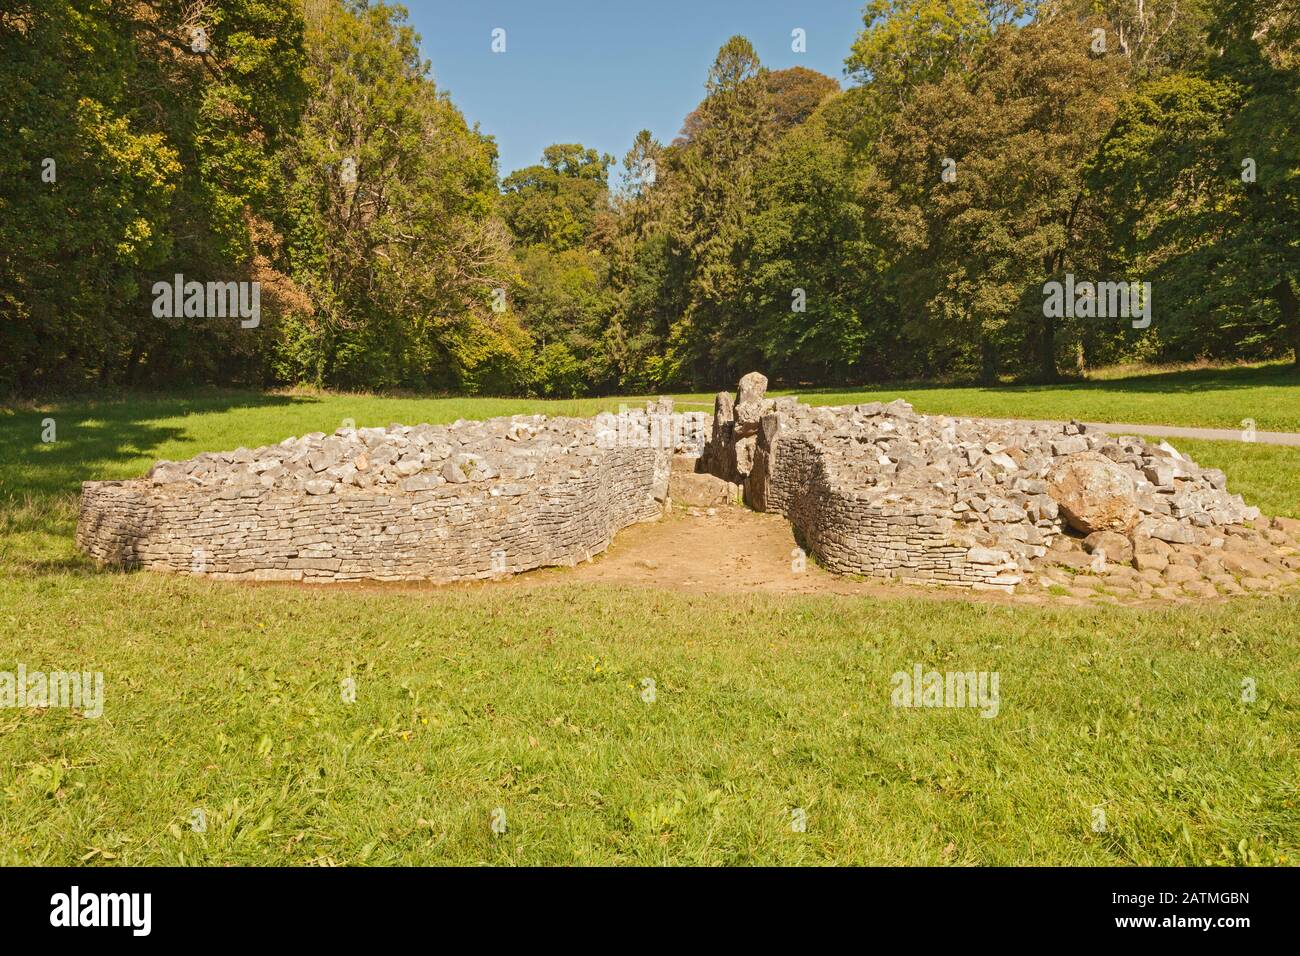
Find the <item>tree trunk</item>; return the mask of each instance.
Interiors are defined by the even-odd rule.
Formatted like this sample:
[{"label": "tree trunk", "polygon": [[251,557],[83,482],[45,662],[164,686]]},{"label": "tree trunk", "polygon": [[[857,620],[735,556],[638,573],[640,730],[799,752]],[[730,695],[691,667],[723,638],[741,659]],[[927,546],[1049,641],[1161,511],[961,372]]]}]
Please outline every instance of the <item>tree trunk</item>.
[{"label": "tree trunk", "polygon": [[1284,334],[1294,350],[1294,365],[1300,369],[1300,305],[1297,301],[1297,296],[1289,277],[1283,276],[1274,290],[1274,296],[1280,310]]},{"label": "tree trunk", "polygon": [[[1046,382],[1054,382],[1059,380],[1055,354],[1055,337],[1057,326],[1057,318],[1047,315],[1045,307],[1038,340],[1040,377]],[[1062,248],[1046,255],[1044,262],[1044,271],[1047,277],[1059,275],[1064,269],[1066,250]],[[1068,239],[1072,231],[1072,226],[1082,200],[1082,191],[1076,195],[1065,225],[1065,234]]]},{"label": "tree trunk", "polygon": [[1040,373],[1045,382],[1054,382],[1058,380],[1059,376],[1056,363],[1055,346],[1056,318],[1049,316],[1044,316],[1041,328],[1040,351]]},{"label": "tree trunk", "polygon": [[986,336],[982,336],[980,340],[981,367],[980,378],[981,383],[988,385],[996,384],[998,371],[996,350],[990,339]]},{"label": "tree trunk", "polygon": [[124,374],[124,380],[126,387],[131,388],[137,384],[137,377],[139,369],[139,364],[143,356],[143,347],[138,336],[137,336],[125,367]]}]

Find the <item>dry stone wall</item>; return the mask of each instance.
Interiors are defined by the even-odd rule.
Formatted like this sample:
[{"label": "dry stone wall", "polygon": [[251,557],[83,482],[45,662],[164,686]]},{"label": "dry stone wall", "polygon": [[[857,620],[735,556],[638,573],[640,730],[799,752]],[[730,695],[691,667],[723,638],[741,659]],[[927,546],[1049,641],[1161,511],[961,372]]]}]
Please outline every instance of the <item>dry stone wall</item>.
[{"label": "dry stone wall", "polygon": [[1258,511],[1228,492],[1223,472],[1198,466],[1169,446],[1089,431],[1077,423],[1048,425],[919,415],[903,401],[814,408],[789,397],[769,400],[761,373],[743,377],[737,396],[719,393],[714,415],[674,413],[668,400],[589,419],[518,416],[448,425],[349,429],[288,439],[275,446],[202,454],[184,462],[159,462],[141,480],[85,483],[76,540],[100,563],[234,579],[322,582],[478,579],[585,560],[602,550],[628,524],[658,517],[672,496],[690,508],[727,504],[740,490],[748,506],[788,517],[801,544],[832,572],[1009,592],[1024,582],[1079,589],[1059,573],[1104,575],[1107,585],[1144,594],[1230,594],[1300,581],[1299,529],[1278,518],[1261,529]]},{"label": "dry stone wall", "polygon": [[1113,543],[1107,535],[1130,541],[1130,549],[1150,539],[1172,542],[1210,541],[1214,529],[1254,520],[1260,513],[1227,491],[1223,473],[1200,468],[1168,446],[1086,431],[1080,424],[1041,425],[919,415],[904,401],[814,408],[791,398],[765,399],[766,380],[753,372],[742,380],[739,402],[720,392],[701,468],[725,480],[743,482],[746,500],[754,509],[787,515],[805,546],[831,571],[988,590],[1013,590],[1067,529],[1091,542]]},{"label": "dry stone wall", "polygon": [[[552,565],[570,565],[602,551],[622,527],[659,516],[666,500],[671,461],[678,442],[699,433],[704,416],[673,416],[670,403],[653,403],[643,411],[578,419],[519,416],[441,426],[341,429],[333,436],[316,433],[262,448],[200,455],[186,462],[158,462],[143,480],[84,483],[77,534],[78,547],[101,563],[223,578],[324,582],[477,579]],[[677,421],[678,431],[660,428],[663,421]]]}]

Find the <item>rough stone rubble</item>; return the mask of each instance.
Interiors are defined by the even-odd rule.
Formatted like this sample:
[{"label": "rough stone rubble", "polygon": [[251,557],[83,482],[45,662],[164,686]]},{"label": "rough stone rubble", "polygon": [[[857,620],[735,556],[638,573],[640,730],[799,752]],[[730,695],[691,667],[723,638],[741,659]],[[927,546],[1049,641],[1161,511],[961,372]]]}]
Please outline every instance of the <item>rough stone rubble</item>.
[{"label": "rough stone rubble", "polygon": [[[206,489],[217,499],[257,498],[268,492],[346,496],[368,491],[419,492],[451,485],[485,486],[492,496],[526,494],[530,480],[577,478],[613,447],[671,449],[670,439],[689,443],[704,430],[707,417],[701,413],[673,414],[671,402],[659,402],[615,416],[607,413],[593,419],[520,415],[442,425],[341,428],[330,436],[320,432],[288,438],[276,445],[201,454],[187,461],[157,461],[145,478],[163,493],[181,494],[194,489]],[[676,434],[661,425],[666,421],[677,423]]]},{"label": "rough stone rubble", "polygon": [[202,454],[185,462],[158,462],[142,480],[84,483],[77,535],[80,548],[102,563],[227,578],[306,581],[409,580],[454,581],[481,578],[589,559],[607,546],[616,532],[631,523],[660,516],[667,497],[672,457],[678,449],[696,448],[706,415],[674,415],[670,403],[649,403],[645,409],[589,419],[523,416],[431,426],[341,429],[331,436],[315,433],[254,449]]},{"label": "rough stone rubble", "polygon": [[789,397],[769,399],[761,373],[743,377],[736,395],[718,393],[714,414],[676,413],[667,399],[589,419],[524,416],[307,434],[274,445],[158,462],[142,480],[85,483],[78,532],[79,546],[102,563],[253,580],[466,580],[589,559],[630,523],[659,517],[669,500],[690,506],[723,505],[742,497],[751,508],[786,515],[802,545],[833,572],[1007,592],[1027,583],[1078,590],[1081,573],[1137,598],[1234,593],[1295,582],[1300,567],[1300,522],[1266,521],[1227,488],[1223,472],[1200,467],[1167,444],[1089,431],[1076,422],[1052,425],[919,415],[905,401],[814,408]]},{"label": "rough stone rubble", "polygon": [[[737,395],[718,393],[710,438],[697,469],[723,481],[743,483],[746,502],[758,510],[785,513],[811,551],[831,570],[920,582],[1010,591],[1049,565],[1111,571],[1147,556],[1148,568],[1181,547],[1189,552],[1254,550],[1264,555],[1248,570],[1289,580],[1300,566],[1281,526],[1257,529],[1260,513],[1228,490],[1221,470],[1202,468],[1167,444],[1090,431],[1077,422],[1053,425],[919,415],[904,401],[835,407],[810,407],[791,397],[767,399],[765,377],[752,372],[741,380]],[[1148,592],[1170,582],[1147,579]],[[1207,560],[1208,576],[1220,569]],[[1247,540],[1259,548],[1237,547]]]}]

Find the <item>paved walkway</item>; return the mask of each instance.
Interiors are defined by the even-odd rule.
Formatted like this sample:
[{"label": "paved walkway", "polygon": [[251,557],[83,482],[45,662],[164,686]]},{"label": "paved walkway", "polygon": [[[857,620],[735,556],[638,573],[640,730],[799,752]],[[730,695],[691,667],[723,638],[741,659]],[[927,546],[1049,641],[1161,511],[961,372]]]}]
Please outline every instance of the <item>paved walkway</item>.
[{"label": "paved walkway", "polygon": [[[1223,429],[1142,424],[1083,422],[1089,429],[1107,432],[1112,435],[1130,434],[1171,438],[1183,438],[1212,440],[1245,441],[1242,429]],[[1254,443],[1300,447],[1300,433],[1286,432],[1256,431],[1253,436]],[[1060,424],[1056,422],[1032,420],[1036,424]]]}]

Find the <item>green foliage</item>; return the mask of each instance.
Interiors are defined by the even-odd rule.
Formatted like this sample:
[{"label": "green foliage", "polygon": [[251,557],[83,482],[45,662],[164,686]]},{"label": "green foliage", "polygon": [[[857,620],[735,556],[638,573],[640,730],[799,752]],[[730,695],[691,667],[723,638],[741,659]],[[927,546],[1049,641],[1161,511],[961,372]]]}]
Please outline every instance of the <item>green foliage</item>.
[{"label": "green foliage", "polygon": [[759,171],[757,189],[759,211],[749,220],[741,246],[742,299],[749,320],[737,341],[732,366],[751,355],[762,355],[765,363],[814,380],[843,381],[870,347],[884,344],[875,288],[879,280],[880,252],[865,236],[862,199],[844,143],[827,134],[823,124],[815,121],[793,130],[778,146],[774,159]]},{"label": "green foliage", "polygon": [[1210,63],[1204,75],[1171,75],[1143,85],[1127,100],[1093,167],[1092,182],[1108,203],[1118,247],[1157,276],[1163,304],[1165,356],[1182,357],[1210,354],[1281,355],[1300,346],[1300,309],[1297,304],[1300,275],[1300,154],[1292,132],[1300,121],[1300,70],[1273,66],[1253,37],[1233,41]]},{"label": "green foliage", "polygon": [[495,202],[494,149],[433,86],[413,33],[398,8],[358,5],[353,10],[330,5],[321,11],[307,35],[309,101],[290,156],[291,255],[295,275],[309,294],[312,307],[288,317],[281,369],[291,379],[348,387],[454,387],[472,391],[513,388],[521,377],[526,340],[512,312],[492,312],[492,290],[505,287],[511,274],[506,233],[490,215]]},{"label": "green foliage", "polygon": [[685,284],[685,309],[672,323],[667,340],[662,372],[667,382],[708,380],[735,376],[736,343],[743,333],[744,316],[739,297],[742,280],[735,253],[755,206],[756,170],[768,159],[775,134],[771,93],[766,81],[767,74],[748,39],[736,35],[720,49],[706,81],[707,96],[699,108],[699,128],[679,155],[680,187],[666,225],[675,275]]},{"label": "green foliage", "polygon": [[528,331],[539,350],[533,377],[538,394],[552,397],[573,397],[605,384],[610,375],[602,339],[610,308],[609,292],[605,280],[602,257],[592,251],[577,248],[555,252],[544,246],[535,246],[522,252],[520,262],[520,282],[512,298],[527,318]]},{"label": "green foliage", "polygon": [[1014,22],[1034,4],[1014,0],[869,0],[863,12],[864,29],[855,41],[845,66],[851,76],[871,84],[874,98],[886,109],[906,99],[909,92],[920,84],[936,82],[948,74],[973,68],[978,54],[999,26]]},{"label": "green foliage", "polygon": [[529,392],[550,397],[571,397],[607,386],[611,379],[610,363],[603,339],[611,309],[611,295],[606,276],[606,260],[596,249],[602,224],[607,224],[611,215],[608,170],[614,159],[577,144],[555,144],[544,149],[542,163],[518,171],[504,179],[501,212],[514,237],[518,279],[510,297],[522,314],[534,350],[526,381]]},{"label": "green foliage", "polygon": [[1128,60],[1136,74],[1145,77],[1169,70],[1196,68],[1209,54],[1209,32],[1212,8],[1221,0],[1082,0],[1069,0],[1062,5],[1070,12],[1098,18],[1106,25],[1108,49]]},{"label": "green foliage", "polygon": [[808,68],[798,66],[789,69],[772,71],[767,74],[767,83],[771,104],[773,122],[778,130],[783,131],[797,126],[807,120],[827,97],[839,92],[840,86],[836,80]]},{"label": "green foliage", "polygon": [[[495,147],[436,86],[401,7],[355,0],[11,0],[0,18],[0,257],[0,390],[25,394],[111,387],[211,382],[570,395],[727,384],[754,367],[781,381],[832,384],[917,376],[1048,379],[1115,361],[1284,357],[1300,347],[1300,155],[1294,134],[1300,119],[1300,19],[1292,0],[869,0],[846,66],[852,87],[802,67],[769,72],[744,36],[727,39],[705,77],[704,96],[669,146],[639,132],[611,185],[612,157],[576,143],[550,145],[538,163],[499,179]],[[1071,272],[1081,278],[1152,282],[1152,327],[1042,316],[1043,283]],[[200,281],[259,281],[263,320],[253,332],[221,319],[154,318],[151,286],[178,273]],[[202,26],[210,47],[194,50],[191,30]],[[45,157],[57,161],[57,179],[44,180]]]},{"label": "green foliage", "polygon": [[53,0],[41,3],[19,2],[0,16],[0,119],[13,134],[0,149],[5,174],[0,189],[0,243],[3,247],[0,347],[16,359],[0,379],[0,387],[26,391],[133,380],[143,365],[182,375],[204,365],[201,343],[229,342],[229,329],[184,327],[151,320],[147,291],[155,278],[178,271],[205,278],[226,278],[251,264],[255,242],[245,209],[272,188],[273,123],[294,114],[298,101],[293,77],[294,53],[300,43],[290,0],[229,0],[208,21],[211,47],[204,55],[192,51],[181,3],[160,1],[134,4],[96,0],[89,5]]},{"label": "green foliage", "polygon": [[975,70],[919,86],[885,131],[878,147],[878,170],[887,187],[879,207],[881,225],[899,235],[903,254],[893,263],[901,304],[926,318],[917,331],[952,350],[979,344],[984,377],[993,378],[989,355],[991,343],[1020,344],[1037,354],[1037,372],[1049,379],[1056,377],[1061,334],[1073,331],[1042,315],[1041,284],[1068,271],[1089,274],[1095,269],[1098,225],[1082,180],[1084,164],[1109,129],[1125,79],[1119,61],[1090,55],[1087,31],[1068,21],[1052,21],[997,33]]},{"label": "green foliage", "polygon": [[596,218],[607,206],[607,172],[614,159],[576,144],[557,144],[545,148],[542,164],[525,168],[511,174],[503,182],[502,212],[517,242],[527,245],[541,245],[556,252],[577,248],[586,243],[592,232]]}]

